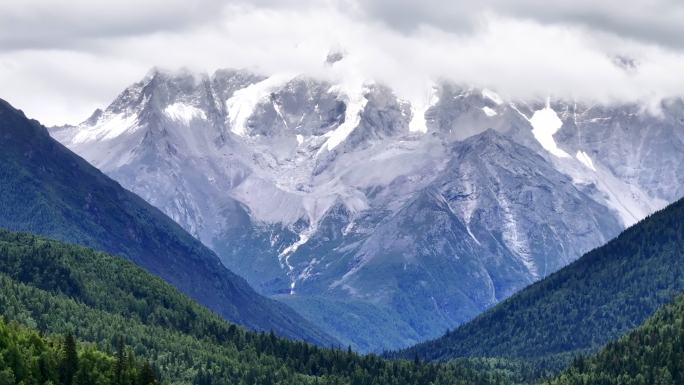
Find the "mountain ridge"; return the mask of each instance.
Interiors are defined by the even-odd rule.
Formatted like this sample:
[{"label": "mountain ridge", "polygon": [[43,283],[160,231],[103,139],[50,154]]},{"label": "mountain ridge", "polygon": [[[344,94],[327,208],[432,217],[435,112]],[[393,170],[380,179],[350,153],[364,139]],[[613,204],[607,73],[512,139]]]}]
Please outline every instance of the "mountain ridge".
[{"label": "mountain ridge", "polygon": [[[500,284],[496,300],[561,267],[617,234],[620,230],[671,201],[679,179],[684,143],[676,140],[666,144],[660,140],[649,142],[648,151],[635,151],[641,141],[634,132],[640,124],[649,124],[659,139],[678,127],[679,106],[665,107],[666,120],[644,114],[634,117],[627,106],[604,111],[615,116],[608,125],[598,110],[572,112],[573,104],[562,101],[507,101],[489,90],[444,83],[434,85],[429,105],[420,105],[398,98],[391,89],[375,82],[339,82],[300,75],[251,76],[245,72],[227,70],[203,76],[157,72],[123,92],[98,121],[51,131],[54,136],[115,179],[161,209],[217,253],[225,265],[247,279],[260,293],[289,302],[308,318],[320,320],[321,303],[330,302],[329,312],[340,316],[349,313],[371,325],[375,315],[359,309],[371,309],[390,318],[366,338],[330,316],[326,329],[342,342],[363,350],[395,349],[435,336],[478,314],[493,303],[490,296],[475,291],[492,285],[488,276],[510,274],[523,261],[528,261],[528,269]],[[480,284],[465,290],[465,297],[479,297],[474,306],[464,304],[458,312],[436,299],[444,294],[428,279],[423,297],[411,297],[403,283],[415,278],[409,267],[438,277],[440,262],[454,265],[446,270],[458,269],[454,246],[441,249],[447,254],[435,255],[429,266],[403,252],[418,244],[410,231],[405,240],[394,236],[403,232],[381,228],[397,213],[426,214],[432,206],[424,205],[425,213],[406,211],[425,188],[449,183],[452,178],[465,178],[463,183],[453,185],[450,206],[457,220],[447,222],[458,239],[468,239],[477,266],[487,265],[448,279],[469,284],[468,273],[479,276]],[[488,129],[525,149],[527,156],[511,157],[517,146],[505,146],[505,151],[491,151],[493,158],[480,164],[475,150],[461,144],[478,135],[493,141]],[[380,245],[397,253],[380,258],[389,264],[377,278],[353,279],[380,267],[366,262],[382,252]],[[619,158],[629,159],[630,164],[649,163],[654,174],[673,178],[647,178],[648,170],[636,168],[625,174],[612,166]],[[621,143],[611,125],[627,126],[622,153],[611,151],[608,143]],[[601,123],[602,136],[590,142],[578,139],[578,135]],[[672,158],[673,172],[654,162],[652,154],[660,152]],[[476,228],[494,247],[479,247],[469,232]],[[453,160],[469,152],[470,171]],[[417,313],[403,310],[421,307],[430,326],[426,326]],[[547,227],[537,228],[533,219],[553,219]],[[499,164],[522,171],[518,174],[502,172]],[[395,339],[380,338],[384,330],[392,328]],[[427,221],[414,233],[429,234]],[[487,167],[487,177],[480,176],[476,167]],[[373,232],[384,232],[386,240],[372,237]],[[459,288],[450,288],[452,296],[462,296]],[[489,185],[499,186],[497,191],[486,191]],[[412,221],[397,219],[396,225]]]},{"label": "mountain ridge", "polygon": [[30,230],[41,234],[98,248],[129,259],[162,277],[228,319],[262,330],[274,329],[293,338],[303,338],[326,345],[335,341],[321,333],[286,306],[260,296],[253,291],[245,281],[222,266],[217,256],[188,234],[160,211],[126,190],[50,137],[47,130],[36,121],[31,121],[4,101],[0,101],[0,137],[3,165],[0,169],[1,201],[0,226],[16,230]]},{"label": "mountain ridge", "polygon": [[667,303],[684,290],[681,255],[684,250],[684,198],[637,223],[606,244],[589,252],[573,263],[524,289],[467,323],[439,338],[390,355],[401,357],[411,357],[415,355],[428,360],[447,360],[459,357],[477,356],[534,359],[557,355],[564,361],[579,353],[592,352],[640,324],[660,306]]},{"label": "mountain ridge", "polygon": [[[317,347],[301,341],[292,341],[264,332],[256,333],[230,323],[190,299],[158,277],[154,277],[132,262],[84,247],[38,237],[29,233],[15,233],[0,229],[0,315],[6,319],[23,324],[37,334],[71,334],[103,352],[117,352],[118,360],[124,355],[130,364],[135,357],[149,362],[164,384],[240,384],[315,385],[365,383],[379,385],[398,383],[416,385],[431,383],[443,385],[492,384],[507,374],[485,374],[460,365],[428,365],[405,360],[389,361],[374,355],[363,356],[346,349]],[[32,384],[52,366],[43,359],[21,363],[19,355],[10,344],[7,354],[0,355],[0,379],[13,383],[13,379],[29,377],[26,383]],[[85,368],[99,376],[99,380],[83,380],[88,384],[112,384],[105,377],[115,374],[107,369],[115,367],[113,360],[105,360],[110,366],[90,366],[88,356],[82,356]],[[22,353],[40,352],[40,345],[34,337]],[[19,369],[13,377],[2,364],[8,362],[11,369]],[[0,344],[0,353],[8,346]],[[0,343],[5,341],[0,333]],[[39,373],[34,377],[26,374]]]}]

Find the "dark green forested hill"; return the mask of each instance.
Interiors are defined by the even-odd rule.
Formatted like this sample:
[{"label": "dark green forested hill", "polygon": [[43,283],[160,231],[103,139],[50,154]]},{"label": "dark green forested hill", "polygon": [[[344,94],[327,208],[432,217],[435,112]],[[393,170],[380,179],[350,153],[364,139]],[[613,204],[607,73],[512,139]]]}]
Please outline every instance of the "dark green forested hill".
[{"label": "dark green forested hill", "polygon": [[26,231],[88,246],[127,258],[175,286],[194,299],[214,310],[227,319],[258,330],[274,330],[280,335],[326,345],[335,344],[334,340],[283,304],[260,296],[242,279],[223,267],[216,255],[162,213],[122,187],[50,137],[46,129],[35,121],[28,120],[21,111],[16,110],[0,99],[0,226],[14,230]]},{"label": "dark green forested hill", "polygon": [[[288,341],[269,333],[254,333],[228,323],[213,313],[198,305],[166,283],[127,261],[82,247],[49,240],[24,233],[17,233],[0,230],[0,315],[13,322],[18,322],[42,333],[73,334],[79,339],[94,344],[93,348],[111,355],[118,351],[119,341],[126,345],[131,356],[138,357],[139,362],[149,362],[165,384],[239,384],[250,385],[283,384],[433,385],[444,384],[510,384],[520,380],[504,370],[474,370],[464,365],[450,364],[437,365],[411,361],[388,361],[374,355],[360,356],[347,350],[323,349],[301,342]],[[110,384],[106,372],[111,369],[104,365],[102,384]]]},{"label": "dark green forested hill", "polygon": [[26,385],[40,384],[61,385],[104,385],[109,384],[124,385],[154,385],[159,384],[156,372],[150,364],[138,362],[133,352],[120,342],[117,347],[117,354],[113,356],[98,350],[93,344],[79,344],[70,333],[58,339],[54,336],[46,337],[29,328],[14,322],[7,324],[0,316],[0,384],[5,385],[21,384]]},{"label": "dark green forested hill", "polygon": [[576,359],[572,366],[557,377],[543,384],[548,385],[611,385],[615,384],[626,385],[673,385],[684,384],[684,295],[676,298],[674,302],[661,308],[640,327],[615,342],[611,342],[599,353],[590,359],[582,358]]},{"label": "dark green forested hill", "polygon": [[[413,360],[388,361],[373,355],[361,356],[346,350],[321,349],[302,342],[287,341],[268,333],[254,333],[231,324],[195,303],[159,278],[154,277],[127,261],[86,248],[43,239],[24,233],[0,231],[0,384],[79,384],[128,385],[164,383],[173,384],[360,384],[476,384],[512,385],[531,381],[538,373],[519,374],[530,368],[511,361],[491,359],[479,359],[447,364],[431,364]],[[545,385],[606,384],[644,385],[651,384],[672,385],[684,382],[684,294],[672,304],[663,307],[642,326],[608,346],[592,358],[576,359],[571,367],[553,379],[545,381]],[[77,365],[69,366],[67,342],[71,333],[84,342],[74,348]],[[71,383],[64,378],[65,370],[73,375]]]},{"label": "dark green forested hill", "polygon": [[396,357],[412,357],[416,355],[427,360],[446,360],[459,357],[479,356],[488,357],[509,357],[553,361],[555,355],[561,364],[579,352],[593,351],[639,325],[661,305],[667,303],[684,290],[684,200],[680,200],[628,229],[607,244],[588,253],[574,263],[543,280],[528,287],[475,319],[438,339],[389,355]]}]

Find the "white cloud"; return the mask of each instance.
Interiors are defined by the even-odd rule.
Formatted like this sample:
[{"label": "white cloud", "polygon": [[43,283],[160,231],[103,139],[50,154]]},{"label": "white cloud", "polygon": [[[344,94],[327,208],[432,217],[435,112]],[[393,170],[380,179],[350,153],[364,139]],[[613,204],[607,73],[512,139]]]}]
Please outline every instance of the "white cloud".
[{"label": "white cloud", "polygon": [[[431,11],[440,3],[432,0],[433,7],[415,8],[411,2],[359,2],[290,0],[273,5],[266,1],[220,5],[217,1],[205,0],[186,12],[184,1],[150,1],[141,6],[131,0],[107,3],[103,12],[85,2],[62,2],[63,8],[46,11],[48,0],[5,1],[0,6],[0,63],[0,96],[47,124],[82,121],[94,108],[104,106],[127,85],[140,79],[152,66],[209,71],[219,68],[249,68],[266,73],[297,72],[334,78],[371,79],[390,85],[403,98],[422,101],[434,81],[442,78],[494,89],[505,97],[573,97],[581,99],[653,102],[659,98],[684,93],[684,57],[677,44],[655,37],[623,32],[618,28],[599,28],[591,21],[606,13],[606,6],[594,7],[584,1],[542,7],[533,0],[518,1],[516,8],[498,1],[487,1],[477,10],[462,2],[442,6],[442,12]],[[666,30],[684,25],[679,6],[673,6],[660,27]],[[330,47],[341,47],[348,55],[331,69],[323,63]],[[641,8],[610,3],[627,21]],[[614,63],[617,55],[635,59],[636,69],[626,69]],[[51,19],[42,30],[36,15],[50,14]],[[27,35],[20,37],[7,27],[21,24]],[[594,9],[593,17],[576,15]],[[641,16],[645,21],[653,18],[652,12]],[[451,29],[448,20],[460,25]],[[382,15],[379,9],[394,10]],[[670,3],[658,0],[663,8]],[[525,16],[525,9],[536,9]]]}]

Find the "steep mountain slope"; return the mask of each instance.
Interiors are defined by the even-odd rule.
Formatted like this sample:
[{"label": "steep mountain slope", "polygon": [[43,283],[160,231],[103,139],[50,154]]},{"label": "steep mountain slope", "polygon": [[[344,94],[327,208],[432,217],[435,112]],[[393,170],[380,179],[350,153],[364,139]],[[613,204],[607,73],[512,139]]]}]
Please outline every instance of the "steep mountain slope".
[{"label": "steep mountain slope", "polygon": [[674,385],[684,383],[684,296],[679,295],[675,301],[662,307],[641,326],[618,340],[610,343],[597,355],[588,359],[576,359],[572,366],[554,379],[543,383],[553,385],[580,384],[623,384],[627,385],[648,384]]},{"label": "steep mountain slope", "polygon": [[621,180],[628,181],[630,185],[640,186],[651,195],[661,197],[669,202],[684,196],[684,186],[681,182],[684,171],[684,160],[675,154],[684,153],[684,102],[680,99],[662,101],[660,107],[660,119],[653,119],[643,112],[643,107],[638,105],[614,106],[586,106],[575,104],[558,104],[556,107],[565,124],[556,134],[557,140],[572,154],[584,153],[588,158],[601,159],[603,165]]},{"label": "steep mountain slope", "polygon": [[493,356],[535,359],[557,355],[568,358],[579,352],[592,351],[639,325],[661,305],[667,303],[684,290],[684,200],[680,200],[633,226],[605,245],[588,253],[574,263],[521,291],[470,322],[438,339],[421,344],[392,355],[410,357],[416,355],[429,360],[446,360],[457,357],[478,356]]},{"label": "steep mountain slope", "polygon": [[16,230],[27,230],[55,238],[79,243],[125,257],[164,279],[198,301],[230,320],[258,330],[274,330],[282,335],[323,344],[335,342],[286,306],[258,295],[244,280],[223,267],[215,254],[201,244],[165,215],[119,185],[51,138],[45,128],[27,118],[4,101],[0,101],[0,161],[0,226]]},{"label": "steep mountain slope", "polygon": [[[406,325],[405,329],[417,331],[417,337],[439,333],[465,321],[512,294],[515,289],[532,283],[534,279],[557,269],[590,246],[602,229],[618,229],[619,225],[606,208],[594,202],[573,186],[569,178],[555,170],[539,156],[490,129],[452,146],[453,158],[431,183],[410,198],[399,210],[381,215],[374,213],[356,217],[345,238],[338,236],[351,222],[341,209],[334,210],[321,221],[321,238],[314,237],[292,254],[288,261],[294,268],[306,270],[313,255],[317,264],[307,269],[312,276],[297,285],[298,296],[281,296],[304,315],[334,329],[344,327],[349,321],[341,315],[322,319],[317,306],[306,306],[306,299],[327,296],[330,301],[348,296],[367,299],[392,317],[394,324]],[[554,210],[564,212],[564,217],[545,218],[543,213]],[[317,265],[327,266],[325,271],[318,273]],[[338,251],[343,245],[344,251],[330,255],[330,250]],[[376,339],[381,339],[384,333],[379,329]],[[500,224],[504,224],[502,232],[494,229]],[[371,222],[377,217],[384,217],[377,223]],[[371,333],[373,328],[365,328],[365,333]],[[575,240],[575,245],[569,245],[569,239]],[[537,209],[529,209],[533,201]],[[568,244],[564,251],[559,245]]]},{"label": "steep mountain slope", "polygon": [[[53,128],[51,134],[112,177],[159,208],[214,250],[226,266],[247,279],[259,292],[285,301],[343,342],[363,351],[396,348],[434,337],[474,316],[522,287],[562,267],[670,201],[684,171],[674,172],[652,160],[632,162],[634,178],[612,166],[629,151],[661,154],[677,170],[684,164],[680,141],[664,147],[661,140],[642,141],[641,126],[653,127],[648,137],[663,138],[682,127],[678,108],[664,108],[662,117],[621,105],[582,115],[569,113],[569,108],[585,109],[579,104],[546,101],[506,102],[493,92],[444,83],[435,85],[430,104],[421,107],[399,98],[382,84],[318,80],[299,75],[263,77],[239,71],[220,71],[211,76],[155,71],[127,89],[112,104],[78,126]],[[573,139],[574,126],[586,131],[603,125],[607,114],[624,132],[624,141],[610,128],[603,130],[622,146],[620,152],[594,150],[586,141]]]},{"label": "steep mountain slope", "polygon": [[[303,343],[277,338],[271,333],[253,333],[228,323],[215,314],[200,306],[160,279],[151,275],[128,261],[82,247],[39,238],[25,233],[12,233],[0,229],[0,315],[9,320],[20,322],[43,333],[75,333],[78,338],[94,344],[102,351],[118,351],[121,342],[130,347],[127,357],[148,360],[160,372],[163,384],[321,384],[457,384],[500,384],[504,375],[481,374],[462,366],[417,364],[410,361],[387,361],[373,355],[361,356],[348,351],[324,349]],[[112,373],[102,373],[102,380],[87,384],[108,384],[107,378]],[[19,366],[17,354],[9,354],[10,363]],[[0,378],[5,375],[4,367],[0,366]],[[49,368],[49,362],[42,365],[45,370]],[[3,330],[0,321],[0,342]],[[0,343],[0,353],[6,347]]]}]

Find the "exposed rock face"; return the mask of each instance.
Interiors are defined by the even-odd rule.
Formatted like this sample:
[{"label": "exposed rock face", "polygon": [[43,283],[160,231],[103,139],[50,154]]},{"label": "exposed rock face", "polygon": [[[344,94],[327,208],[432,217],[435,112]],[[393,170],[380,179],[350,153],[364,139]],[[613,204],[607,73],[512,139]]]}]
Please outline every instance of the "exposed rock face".
[{"label": "exposed rock face", "polygon": [[[258,294],[246,281],[229,270],[223,265],[217,255],[159,210],[128,190],[58,142],[51,138],[47,129],[0,98],[0,208],[0,227],[14,231],[25,231],[55,239],[91,247],[129,260],[172,285],[196,301],[228,320],[264,332],[273,331],[282,336],[327,346],[340,343],[284,304]],[[96,124],[105,113],[98,113],[85,124]]]},{"label": "exposed rock face", "polygon": [[365,351],[400,347],[438,335],[475,315],[523,286],[554,271],[617,234],[623,228],[684,194],[684,115],[681,101],[664,102],[662,116],[653,116],[633,106],[585,107],[565,102],[505,102],[493,92],[443,84],[436,87],[432,105],[420,107],[399,99],[384,85],[331,84],[300,76],[263,77],[239,71],[220,71],[211,76],[154,72],[122,93],[112,105],[79,126],[54,129],[52,135],[124,185],[158,207],[218,253],[225,265],[245,278],[262,293],[282,299],[342,341]]}]

